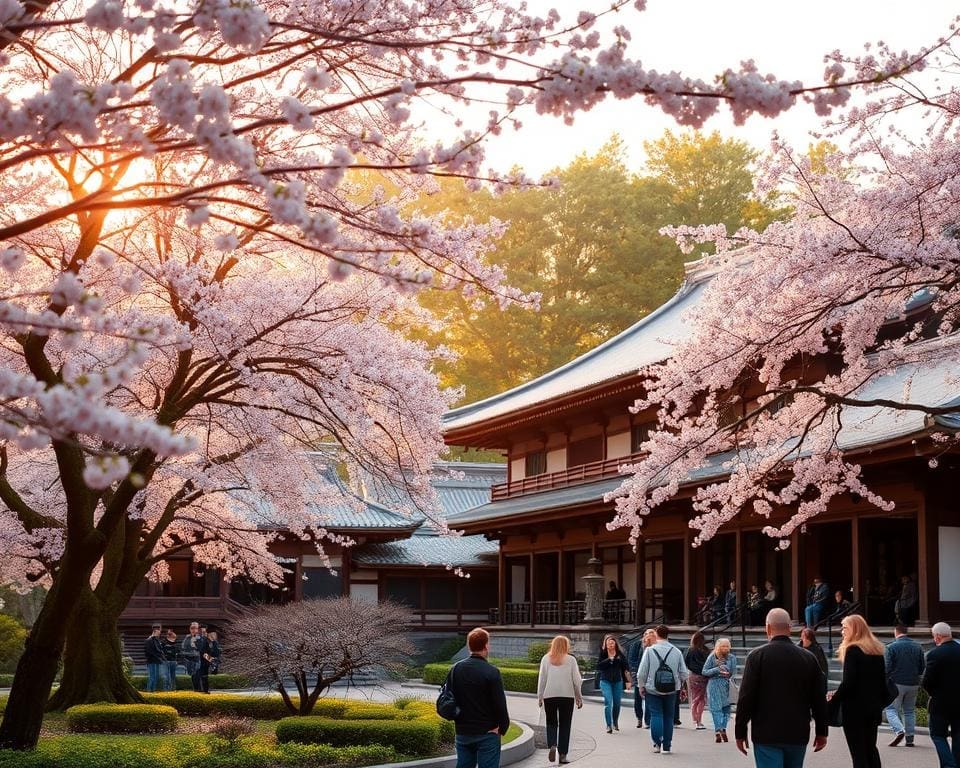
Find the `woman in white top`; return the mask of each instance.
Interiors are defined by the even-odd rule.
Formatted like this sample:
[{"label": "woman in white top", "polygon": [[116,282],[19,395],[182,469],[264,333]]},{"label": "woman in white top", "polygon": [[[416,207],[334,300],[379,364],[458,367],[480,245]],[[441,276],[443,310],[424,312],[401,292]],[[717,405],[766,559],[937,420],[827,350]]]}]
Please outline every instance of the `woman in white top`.
[{"label": "woman in white top", "polygon": [[549,653],[541,659],[538,681],[538,703],[545,711],[547,741],[549,749],[549,759],[551,763],[556,757],[559,746],[559,764],[569,763],[567,759],[574,703],[578,709],[582,707],[581,687],[582,679],[576,659],[569,654],[570,642],[566,636],[557,636],[552,640]]}]

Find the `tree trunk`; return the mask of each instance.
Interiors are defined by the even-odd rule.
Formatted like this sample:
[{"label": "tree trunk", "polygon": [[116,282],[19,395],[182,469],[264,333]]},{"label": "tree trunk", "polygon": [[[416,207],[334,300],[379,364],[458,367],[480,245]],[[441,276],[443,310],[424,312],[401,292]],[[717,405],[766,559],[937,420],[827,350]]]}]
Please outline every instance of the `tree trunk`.
[{"label": "tree trunk", "polygon": [[24,652],[17,665],[15,676],[0,728],[0,749],[33,749],[39,738],[45,709],[63,649],[66,633],[84,574],[76,572],[67,564],[56,579],[26,640]]},{"label": "tree trunk", "polygon": [[123,670],[121,645],[118,628],[119,612],[101,600],[87,587],[82,593],[67,632],[63,674],[60,686],[51,698],[48,706],[49,710],[64,710],[76,704],[103,702],[123,704],[143,702],[143,698],[126,677]]}]

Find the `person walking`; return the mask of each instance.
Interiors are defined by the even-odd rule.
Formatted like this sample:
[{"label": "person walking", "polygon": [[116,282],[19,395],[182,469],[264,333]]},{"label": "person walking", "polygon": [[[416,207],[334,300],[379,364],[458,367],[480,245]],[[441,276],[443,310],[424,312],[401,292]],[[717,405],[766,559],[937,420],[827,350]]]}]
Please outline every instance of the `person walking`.
[{"label": "person walking", "polygon": [[500,670],[488,662],[490,634],[482,628],[474,628],[467,636],[467,645],[471,656],[455,665],[455,673],[452,677],[454,695],[461,712],[455,721],[456,736],[455,740],[457,759],[456,768],[498,768],[500,763],[501,737],[506,734],[510,723],[505,693]]},{"label": "person walking", "polygon": [[791,617],[784,608],[774,608],[766,614],[765,627],[768,642],[750,652],[746,658],[736,709],[735,734],[737,748],[746,756],[748,748],[748,727],[753,741],[754,758],[757,768],[802,768],[810,733],[810,724],[813,719],[815,732],[814,751],[820,751],[826,746],[828,730],[826,712],[826,680],[812,654],[791,643]]},{"label": "person walking", "polygon": [[[644,641],[646,633],[630,644],[628,651],[628,665],[631,670],[638,668],[641,656],[643,651],[647,645]],[[643,700],[641,686],[635,684],[634,689],[634,711],[637,723],[636,728],[642,728],[644,723],[644,715]]]},{"label": "person walking", "polygon": [[192,622],[189,627],[189,634],[187,634],[181,644],[181,654],[187,674],[191,677],[192,688],[196,692],[200,691],[199,671],[200,663],[200,653],[203,646],[204,642],[200,635],[199,624],[196,622]]},{"label": "person walking", "polygon": [[925,669],[925,658],[920,644],[908,637],[908,628],[904,625],[897,625],[894,630],[895,640],[886,647],[885,656],[886,672],[888,680],[897,687],[897,698],[885,709],[886,718],[896,735],[889,745],[896,748],[906,737],[906,746],[910,747],[914,746],[916,719],[916,701],[920,683]]},{"label": "person walking", "polygon": [[810,652],[815,656],[820,667],[825,677],[828,677],[828,661],[824,652],[817,639],[815,630],[809,627],[805,627],[801,632],[800,646]]},{"label": "person walking", "polygon": [[171,691],[177,690],[177,659],[179,651],[176,634],[172,629],[168,628],[162,640],[162,647],[164,659],[164,690]]},{"label": "person walking", "polygon": [[930,735],[936,749],[941,768],[958,768],[960,764],[960,645],[954,640],[951,627],[945,623],[939,622],[932,627],[931,632],[936,647],[926,654],[925,669],[921,684],[930,697],[928,708]]},{"label": "person walking", "polygon": [[163,678],[163,668],[165,660],[162,646],[161,633],[161,624],[153,624],[151,633],[144,643],[144,652],[148,676],[147,687],[148,692],[159,692],[164,687]]},{"label": "person walking", "polygon": [[689,648],[684,657],[685,664],[688,670],[687,685],[692,715],[696,730],[702,730],[706,728],[701,721],[706,702],[707,690],[707,679],[703,674],[703,668],[709,654],[703,633],[698,631],[691,636]]},{"label": "person walking", "polygon": [[205,645],[201,654],[199,670],[198,672],[200,683],[200,691],[209,694],[209,675],[218,672],[221,656],[221,650],[216,632],[211,630],[207,634],[204,640]]},{"label": "person walking", "polygon": [[816,626],[823,617],[829,596],[829,586],[818,577],[814,577],[812,586],[808,589],[804,614],[806,626],[812,628]]},{"label": "person walking", "polygon": [[726,730],[731,710],[731,684],[737,668],[737,660],[731,649],[731,641],[727,638],[719,638],[714,650],[708,657],[703,666],[703,674],[708,680],[706,692],[708,706],[714,724],[716,744],[729,741]]},{"label": "person walking", "polygon": [[895,604],[895,614],[899,623],[907,626],[911,626],[915,623],[916,617],[916,610],[918,602],[918,591],[916,582],[912,575],[904,575],[901,580],[902,584],[901,592]]},{"label": "person walking", "polygon": [[853,768],[880,768],[881,763],[877,745],[877,734],[883,710],[890,700],[884,662],[885,647],[874,635],[862,616],[854,614],[845,617],[841,623],[842,642],[838,650],[838,656],[844,668],[840,686],[828,696],[831,712],[839,708],[843,731],[851,757]]},{"label": "person walking", "polygon": [[655,753],[671,754],[674,724],[673,719],[678,693],[688,674],[682,655],[678,649],[668,641],[669,629],[664,625],[660,625],[655,628],[656,642],[645,650],[636,676],[637,684],[644,686],[646,707],[650,715],[650,730]]},{"label": "person walking", "polygon": [[606,724],[606,730],[608,734],[619,731],[619,719],[622,697],[624,690],[630,691],[631,685],[631,678],[626,657],[614,636],[609,634],[604,637],[597,664],[596,672],[604,702],[604,716]]},{"label": "person walking", "polygon": [[544,709],[546,724],[546,734],[550,761],[555,761],[559,747],[559,764],[567,764],[574,706],[581,708],[583,704],[581,691],[582,679],[576,659],[569,653],[571,641],[563,635],[552,638],[549,652],[542,657],[538,678],[538,698],[539,706]]}]

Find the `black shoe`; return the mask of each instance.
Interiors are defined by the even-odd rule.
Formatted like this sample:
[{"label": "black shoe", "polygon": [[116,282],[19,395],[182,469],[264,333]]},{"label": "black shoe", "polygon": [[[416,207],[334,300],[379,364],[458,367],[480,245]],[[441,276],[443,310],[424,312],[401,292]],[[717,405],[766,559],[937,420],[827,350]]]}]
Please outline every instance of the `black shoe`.
[{"label": "black shoe", "polygon": [[680,726],[682,725],[682,721],[678,720],[675,720],[674,722],[674,726]]},{"label": "black shoe", "polygon": [[613,732],[612,727],[607,727],[606,729],[606,733],[609,734],[610,734]]},{"label": "black shoe", "polygon": [[552,745],[549,749],[549,753],[548,758],[550,762],[553,762],[556,758],[556,747]]},{"label": "black shoe", "polygon": [[895,747],[899,745],[903,740],[905,736],[905,732],[898,732],[893,739],[889,744],[890,747]]},{"label": "black shoe", "polygon": [[907,747],[915,747],[915,743],[913,741],[909,741],[904,745]]},{"label": "black shoe", "polygon": [[559,764],[567,764],[570,762],[565,754],[561,754],[559,757]]},{"label": "black shoe", "polygon": [[638,720],[637,723],[636,728],[641,729],[644,727],[642,721]]}]

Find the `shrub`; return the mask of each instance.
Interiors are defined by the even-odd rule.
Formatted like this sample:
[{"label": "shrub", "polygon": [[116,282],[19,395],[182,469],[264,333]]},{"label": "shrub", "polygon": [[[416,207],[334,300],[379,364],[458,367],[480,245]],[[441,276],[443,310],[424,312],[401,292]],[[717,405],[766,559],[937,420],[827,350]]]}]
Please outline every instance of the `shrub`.
[{"label": "shrub", "polygon": [[399,757],[394,749],[380,745],[370,745],[343,747],[335,747],[323,744],[309,745],[292,743],[286,744],[271,744],[261,740],[246,741],[237,751],[230,753],[196,754],[184,761],[182,768],[262,768],[266,766],[281,768],[313,768],[336,765],[342,768],[357,766],[395,762]]},{"label": "shrub", "polygon": [[95,738],[87,737],[66,736],[41,740],[35,752],[9,751],[0,751],[0,768],[171,768],[178,762],[173,749],[157,740],[148,746],[131,741],[129,737],[100,736]]},{"label": "shrub", "polygon": [[[244,689],[252,687],[252,682],[250,678],[244,675],[228,674],[218,674],[209,676],[209,683],[211,690],[221,690]],[[186,675],[177,675],[177,690],[193,691],[191,678]],[[131,675],[130,679],[133,686],[139,690],[145,691],[147,686],[147,675]]]},{"label": "shrub", "polygon": [[180,714],[186,716],[204,716],[216,714],[229,715],[259,719],[279,719],[290,714],[279,695],[254,696],[230,694],[204,694],[192,692],[144,693],[143,698],[148,703],[173,707]]},{"label": "shrub", "polygon": [[121,705],[111,704],[90,704],[71,707],[65,712],[69,731],[81,733],[154,733],[175,731],[178,723],[178,712],[171,706],[143,704]]},{"label": "shrub", "polygon": [[429,664],[424,666],[423,671],[423,681],[429,684],[442,685],[450,668],[450,664]]},{"label": "shrub", "polygon": [[527,660],[530,662],[534,662],[539,663],[542,657],[548,653],[550,649],[550,643],[546,641],[534,641],[529,644],[527,650]]},{"label": "shrub", "polygon": [[8,688],[12,686],[14,675],[5,673],[0,675],[0,687]]},{"label": "shrub", "polygon": [[[499,667],[505,689],[510,691],[535,693],[537,689],[537,681],[539,665],[535,669]],[[447,664],[431,664],[425,666],[423,677],[424,683],[439,685],[443,683],[451,665]]]},{"label": "shrub", "polygon": [[466,645],[466,635],[460,634],[444,641],[437,649],[433,655],[432,662],[443,662],[448,661]]},{"label": "shrub", "polygon": [[253,735],[256,731],[256,723],[252,718],[231,716],[220,716],[214,722],[210,731],[212,738],[211,751],[235,751],[239,746],[239,742],[242,737]]},{"label": "shrub", "polygon": [[420,756],[434,754],[440,741],[440,722],[421,718],[407,721],[385,720],[336,720],[313,716],[285,718],[277,723],[276,734],[279,743],[296,742],[306,744],[329,744],[333,746],[347,746],[361,744],[381,744],[391,747],[401,754]]},{"label": "shrub", "polygon": [[24,644],[28,631],[14,618],[5,614],[0,614],[0,671],[7,672],[12,672],[23,651]]},{"label": "shrub", "polygon": [[134,671],[135,663],[134,659],[129,656],[123,656],[121,660],[124,674],[128,680],[132,680]]},{"label": "shrub", "polygon": [[917,709],[928,709],[929,699],[929,695],[924,688],[919,688],[917,692],[916,705]]},{"label": "shrub", "polygon": [[535,662],[528,661],[527,659],[511,658],[488,658],[488,661],[499,668],[539,669],[540,663],[539,659]]}]

